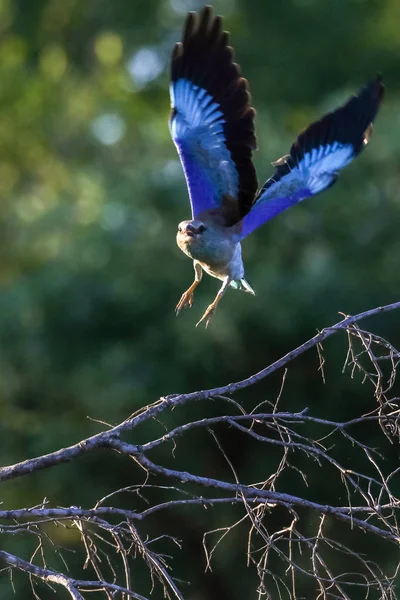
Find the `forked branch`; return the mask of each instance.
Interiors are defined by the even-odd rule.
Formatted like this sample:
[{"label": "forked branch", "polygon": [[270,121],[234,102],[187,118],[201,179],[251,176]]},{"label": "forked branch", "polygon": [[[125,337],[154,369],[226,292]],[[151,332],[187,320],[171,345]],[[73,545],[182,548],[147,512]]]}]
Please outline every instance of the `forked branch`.
[{"label": "forked branch", "polygon": [[[48,500],[31,507],[4,506],[0,512],[0,532],[6,542],[8,535],[37,536],[39,549],[31,558],[0,551],[0,559],[8,571],[17,569],[48,585],[64,587],[73,599],[91,598],[96,591],[108,597],[147,599],[157,581],[166,598],[186,598],[186,587],[178,579],[183,573],[171,569],[171,558],[165,554],[179,556],[180,540],[160,532],[152,539],[146,528],[148,518],[157,513],[166,515],[185,507],[193,510],[214,509],[225,504],[230,515],[236,514],[231,523],[205,533],[204,541],[207,563],[211,567],[214,553],[235,528],[247,530],[248,565],[255,568],[259,579],[258,597],[299,598],[299,586],[311,583],[319,598],[351,598],[356,587],[366,596],[394,600],[396,596],[394,582],[400,561],[388,572],[388,561],[377,564],[352,547],[350,532],[359,531],[394,550],[400,546],[399,515],[400,502],[395,493],[400,467],[390,468],[385,458],[385,449],[398,439],[400,416],[399,403],[394,391],[400,354],[391,342],[359,325],[365,319],[400,308],[399,302],[350,316],[325,329],[266,368],[244,380],[208,390],[167,396],[139,410],[123,422],[68,447],[0,469],[0,481],[25,477],[39,470],[56,467],[103,448],[121,457],[117,460],[133,459],[140,468],[139,480],[132,485],[109,493],[93,506],[81,507],[78,488],[75,506],[56,507]],[[318,349],[321,372],[324,368],[323,341],[341,331],[347,335],[348,349],[343,368],[353,376],[358,371],[369,384],[376,405],[370,412],[346,421],[322,418],[305,408],[295,413],[282,410],[285,378],[278,397],[274,402],[266,401],[252,408],[243,406],[232,397],[237,391],[249,388],[284,367],[311,348]],[[216,434],[216,428],[226,427],[263,448],[274,448],[280,457],[276,464],[266,461],[262,481],[250,481],[237,472]],[[180,468],[177,457],[172,468],[170,463],[181,438],[202,431],[209,436],[210,444],[217,445],[227,466],[226,477],[219,479]],[[53,539],[53,527],[66,527],[77,531],[83,566],[93,577],[72,577],[66,568],[56,571],[47,567],[48,540],[59,557],[64,555]],[[294,494],[282,484],[286,472],[297,473],[305,487],[317,470],[335,477],[346,502],[328,504],[319,500],[311,486],[303,496]],[[145,426],[166,415],[171,423],[171,411],[199,401],[204,402],[204,419],[188,420],[180,412],[181,422],[167,428],[162,437],[154,436],[153,428]],[[137,590],[130,570],[138,560],[149,571],[151,584],[147,591]],[[373,424],[381,431],[379,447],[370,447],[360,437],[361,427]],[[148,437],[141,445],[126,441],[124,434],[139,427]],[[224,406],[224,414],[217,416],[208,414],[209,398]],[[165,464],[150,457],[155,449],[163,449],[161,456],[169,458]],[[342,464],[336,448],[345,448],[350,460]],[[279,528],[269,517],[280,510]],[[367,464],[368,468],[352,468],[352,464]],[[43,497],[49,497],[48,490],[42,490]],[[32,582],[32,593],[38,597]]]}]

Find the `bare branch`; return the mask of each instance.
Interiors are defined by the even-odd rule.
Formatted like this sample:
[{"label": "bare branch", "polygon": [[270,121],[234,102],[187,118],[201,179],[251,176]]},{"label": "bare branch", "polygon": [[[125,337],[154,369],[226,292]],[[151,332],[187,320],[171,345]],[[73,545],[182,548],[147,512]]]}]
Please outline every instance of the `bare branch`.
[{"label": "bare branch", "polygon": [[[396,599],[394,583],[400,564],[396,561],[393,574],[364,556],[352,546],[351,538],[357,530],[384,544],[400,544],[399,513],[400,501],[395,492],[400,467],[389,469],[384,450],[400,430],[400,403],[394,392],[400,353],[389,340],[358,326],[361,320],[400,308],[399,302],[350,316],[327,328],[261,371],[241,381],[208,390],[168,396],[142,408],[115,427],[99,423],[106,430],[70,446],[45,455],[0,468],[0,481],[19,478],[37,471],[75,460],[84,455],[102,449],[114,454],[116,461],[129,456],[140,468],[140,480],[120,489],[114,489],[90,507],[79,507],[79,488],[76,492],[76,506],[54,506],[47,499],[36,506],[23,508],[5,507],[0,511],[0,533],[30,536],[38,542],[30,561],[0,550],[0,557],[7,570],[19,569],[30,576],[34,598],[38,598],[33,581],[40,580],[51,587],[62,586],[74,600],[83,599],[85,594],[97,592],[110,600],[117,597],[147,599],[136,591],[132,568],[136,560],[144,564],[149,574],[149,597],[155,585],[160,586],[165,597],[183,600],[185,596],[171,566],[174,555],[182,549],[180,540],[160,532],[152,539],[146,529],[150,515],[185,508],[210,510],[222,505],[236,507],[233,520],[203,533],[207,567],[211,568],[215,553],[229,538],[233,530],[246,530],[248,566],[255,569],[259,580],[258,597],[297,599],[301,581],[312,581],[320,599],[351,599],[355,588],[361,589],[366,597],[375,591],[381,600]],[[308,349],[317,348],[322,378],[327,363],[321,343],[337,332],[344,332],[349,343],[343,371],[368,384],[375,406],[370,412],[346,421],[322,418],[306,409],[294,413],[283,410],[287,366]],[[218,446],[227,474],[217,478],[180,469],[177,448],[181,438],[201,431]],[[221,441],[218,426],[265,449],[273,449],[276,461],[267,463],[258,481],[246,481]],[[244,407],[231,395],[254,384],[285,367],[278,395],[273,402],[264,400],[252,408]],[[80,541],[83,573],[90,573],[86,579],[69,576],[64,550],[55,545],[54,527],[72,528]],[[310,484],[317,470],[335,477],[344,501],[325,504]],[[167,427],[160,420],[174,409],[197,401],[205,401],[203,419],[188,420],[182,411],[173,426]],[[284,472],[297,476],[307,493],[295,495],[286,490]],[[360,433],[363,427],[375,425],[380,439],[373,448]],[[60,572],[47,568],[46,556],[54,552],[64,564]],[[125,442],[124,434],[140,427],[142,444]],[[223,406],[223,414],[207,413],[211,398]],[[144,427],[155,419],[162,424],[164,435],[154,436],[154,427]],[[338,448],[346,450],[350,461],[343,463]],[[149,457],[155,449],[163,450],[158,461]],[[269,516],[276,511],[283,513],[276,522]],[[152,493],[155,489],[161,494],[156,502]],[[165,544],[172,549],[171,556],[165,554]]]},{"label": "bare branch", "polygon": [[54,466],[63,462],[68,462],[77,457],[102,447],[107,447],[111,445],[113,439],[118,439],[121,433],[133,429],[144,422],[157,416],[166,410],[193,401],[206,400],[214,396],[230,394],[253,385],[259,381],[275,372],[305,352],[339,331],[347,330],[351,326],[366,318],[391,311],[400,308],[400,301],[360,313],[354,316],[349,316],[336,324],[324,329],[316,335],[269,366],[248,378],[241,381],[217,388],[186,394],[177,394],[164,397],[152,404],[141,409],[121,424],[106,431],[81,441],[73,445],[55,452],[9,466],[0,467],[0,482],[38,470]]},{"label": "bare branch", "polygon": [[74,600],[83,600],[83,597],[79,590],[94,590],[99,589],[108,590],[121,593],[138,600],[149,600],[143,596],[121,586],[103,581],[90,581],[73,579],[61,573],[56,572],[49,569],[45,569],[33,564],[7,552],[0,550],[0,559],[11,567],[16,568],[31,574],[47,583],[54,583],[63,586],[70,594]]}]

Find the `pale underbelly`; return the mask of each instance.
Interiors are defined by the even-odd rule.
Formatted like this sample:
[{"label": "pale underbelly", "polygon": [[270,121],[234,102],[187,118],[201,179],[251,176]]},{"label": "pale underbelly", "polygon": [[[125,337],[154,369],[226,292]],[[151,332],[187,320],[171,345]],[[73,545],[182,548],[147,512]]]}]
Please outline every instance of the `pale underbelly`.
[{"label": "pale underbelly", "polygon": [[227,266],[213,267],[205,263],[198,260],[196,262],[200,264],[200,265],[206,273],[213,277],[223,280],[228,276],[230,276],[230,272],[229,266],[227,269]]},{"label": "pale underbelly", "polygon": [[218,279],[223,280],[228,277],[232,280],[241,280],[244,276],[244,270],[242,261],[240,244],[219,244],[217,250],[215,247],[211,249],[197,246],[192,243],[183,243],[178,241],[178,245],[184,253],[198,263],[207,274]]}]

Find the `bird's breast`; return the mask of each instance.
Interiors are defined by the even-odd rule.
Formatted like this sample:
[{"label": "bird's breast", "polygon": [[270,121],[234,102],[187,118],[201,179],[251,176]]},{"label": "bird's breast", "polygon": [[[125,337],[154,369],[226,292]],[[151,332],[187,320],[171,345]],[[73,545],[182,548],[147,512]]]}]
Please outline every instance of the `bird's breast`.
[{"label": "bird's breast", "polygon": [[234,253],[235,244],[229,239],[219,236],[199,234],[193,236],[189,236],[184,233],[178,233],[177,238],[177,243],[180,249],[188,256],[194,260],[205,263],[211,266],[216,265],[223,265],[230,261]]},{"label": "bird's breast", "polygon": [[177,239],[177,243],[180,249],[188,256],[192,259],[198,262],[207,273],[217,278],[222,279],[228,276],[232,279],[241,279],[244,275],[240,243],[228,238],[221,236],[195,236],[191,237],[178,233]]}]

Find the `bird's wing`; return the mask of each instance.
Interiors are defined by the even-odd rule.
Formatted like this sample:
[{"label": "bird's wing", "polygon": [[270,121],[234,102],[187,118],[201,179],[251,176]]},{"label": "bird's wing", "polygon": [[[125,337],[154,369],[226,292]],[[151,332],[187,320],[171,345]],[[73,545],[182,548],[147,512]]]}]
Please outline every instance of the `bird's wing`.
[{"label": "bird's wing", "polygon": [[257,148],[254,130],[254,110],[251,106],[247,82],[240,74],[238,65],[233,62],[233,50],[228,45],[228,34],[222,30],[222,17],[213,16],[211,7],[205,6],[200,13],[189,13],[184,29],[182,43],[176,43],[172,56],[170,93],[172,109],[170,119],[170,130],[183,166],[189,191],[193,217],[197,217],[206,210],[227,208],[227,224],[233,224],[243,218],[253,203],[257,189],[256,173],[252,161],[252,149]]},{"label": "bird's wing", "polygon": [[273,164],[276,168],[274,175],[268,179],[258,194],[254,206],[242,221],[242,237],[246,236],[258,227],[290,206],[310,196],[315,195],[333,185],[340,171],[356,157],[368,142],[372,131],[372,125],[382,99],[384,90],[382,79],[379,75],[375,80],[364,86],[356,96],[352,96],[345,104],[312,124],[302,132],[292,146],[289,154],[284,156]]}]

